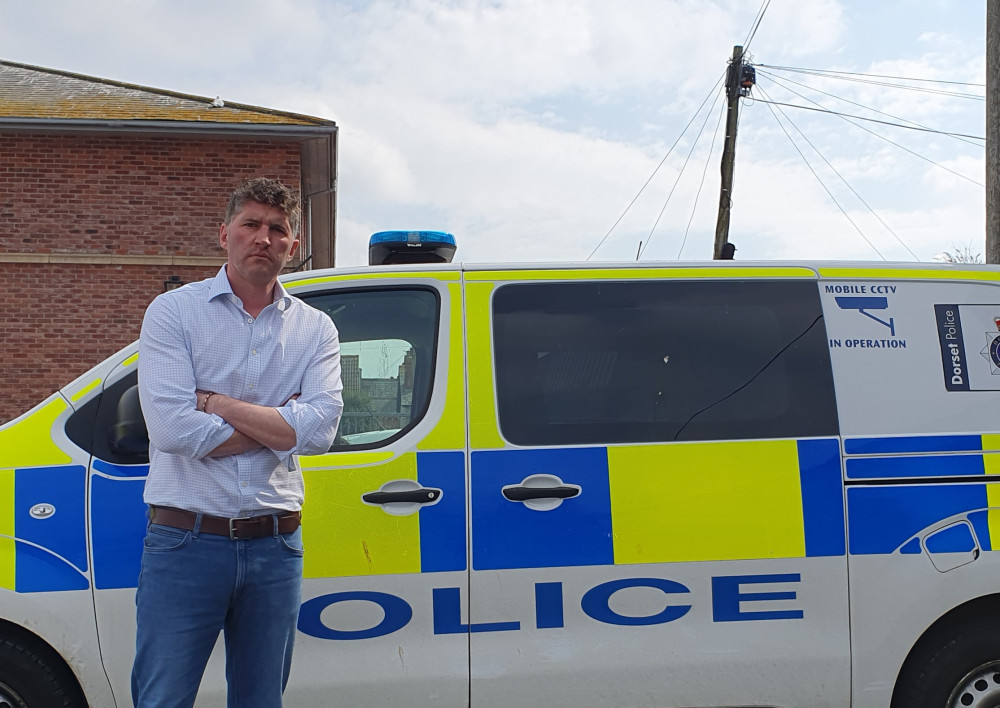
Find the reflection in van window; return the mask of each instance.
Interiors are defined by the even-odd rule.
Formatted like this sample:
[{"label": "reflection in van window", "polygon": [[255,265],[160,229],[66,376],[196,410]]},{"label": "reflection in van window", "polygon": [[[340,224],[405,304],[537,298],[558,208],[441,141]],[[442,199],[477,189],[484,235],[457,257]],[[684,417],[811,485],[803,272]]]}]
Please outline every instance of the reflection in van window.
[{"label": "reflection in van window", "polygon": [[426,411],[433,381],[438,313],[438,297],[433,291],[422,289],[386,289],[378,291],[346,290],[302,297],[307,303],[327,313],[334,321],[340,333],[344,410],[333,449],[362,446],[375,447],[416,424]]},{"label": "reflection in van window", "polygon": [[522,445],[596,444],[685,440],[779,438],[836,435],[838,428],[831,368],[817,286],[814,282],[752,281],[649,281],[629,282],[571,282],[506,285],[496,291],[493,304],[498,407],[501,431],[510,442]]}]

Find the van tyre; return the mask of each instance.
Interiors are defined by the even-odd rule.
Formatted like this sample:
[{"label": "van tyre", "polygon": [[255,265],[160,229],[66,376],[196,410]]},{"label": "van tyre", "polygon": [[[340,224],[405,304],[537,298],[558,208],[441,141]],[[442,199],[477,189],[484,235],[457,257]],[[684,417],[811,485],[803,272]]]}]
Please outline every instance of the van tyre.
[{"label": "van tyre", "polygon": [[49,648],[36,643],[0,638],[0,708],[86,708],[86,703],[74,677],[58,656]]},{"label": "van tyre", "polygon": [[1000,705],[1000,623],[984,619],[979,622],[962,624],[950,637],[940,638],[919,649],[906,660],[893,696],[892,708],[986,708]]}]

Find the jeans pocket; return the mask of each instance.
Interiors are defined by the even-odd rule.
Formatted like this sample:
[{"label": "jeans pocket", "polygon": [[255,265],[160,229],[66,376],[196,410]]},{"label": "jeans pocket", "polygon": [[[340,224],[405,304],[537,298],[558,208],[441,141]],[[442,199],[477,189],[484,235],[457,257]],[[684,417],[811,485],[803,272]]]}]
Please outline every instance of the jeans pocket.
[{"label": "jeans pocket", "polygon": [[301,537],[301,530],[297,530],[288,534],[279,534],[278,539],[282,547],[291,554],[297,557],[302,557],[304,554],[304,549]]},{"label": "jeans pocket", "polygon": [[191,537],[191,531],[155,524],[151,524],[148,528],[144,541],[144,551],[152,553],[164,553],[178,550],[187,545]]}]

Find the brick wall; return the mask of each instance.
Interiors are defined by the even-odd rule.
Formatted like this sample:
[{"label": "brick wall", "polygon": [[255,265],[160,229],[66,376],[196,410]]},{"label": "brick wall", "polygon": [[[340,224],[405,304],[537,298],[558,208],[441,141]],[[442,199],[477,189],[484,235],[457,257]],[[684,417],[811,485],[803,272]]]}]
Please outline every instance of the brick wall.
[{"label": "brick wall", "polygon": [[0,302],[4,303],[0,329],[0,369],[2,376],[0,403],[0,422],[14,418],[120,349],[138,338],[143,314],[148,303],[163,290],[163,281],[176,274],[186,283],[215,275],[216,267],[136,266],[0,263]]},{"label": "brick wall", "polygon": [[176,274],[185,282],[213,276],[218,265],[181,265],[2,262],[3,254],[85,254],[154,257],[202,256],[225,257],[218,245],[218,229],[231,188],[246,176],[274,176],[299,189],[299,147],[297,143],[249,139],[187,139],[172,137],[101,136],[96,134],[56,136],[13,133],[0,136],[0,423],[14,418],[138,337],[142,315],[150,300],[163,290],[163,281]]},{"label": "brick wall", "polygon": [[11,133],[0,135],[0,253],[87,253],[147,255],[222,255],[221,250],[211,237],[216,234],[230,191],[242,178],[259,175],[277,177],[293,188],[299,189],[299,144],[285,141],[97,135],[42,135]]}]

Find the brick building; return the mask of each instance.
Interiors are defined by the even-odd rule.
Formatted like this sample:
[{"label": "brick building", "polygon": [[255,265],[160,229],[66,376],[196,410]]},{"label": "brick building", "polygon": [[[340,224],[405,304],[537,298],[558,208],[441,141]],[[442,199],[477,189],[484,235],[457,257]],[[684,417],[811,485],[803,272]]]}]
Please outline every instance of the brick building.
[{"label": "brick building", "polygon": [[336,193],[337,127],[332,121],[8,62],[0,61],[0,302],[0,422],[11,419],[138,337],[142,314],[149,301],[174,281],[186,282],[212,276],[225,260],[217,235],[228,194],[245,176],[273,176],[302,191],[303,221],[297,267],[326,267],[334,264]]}]

